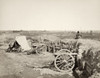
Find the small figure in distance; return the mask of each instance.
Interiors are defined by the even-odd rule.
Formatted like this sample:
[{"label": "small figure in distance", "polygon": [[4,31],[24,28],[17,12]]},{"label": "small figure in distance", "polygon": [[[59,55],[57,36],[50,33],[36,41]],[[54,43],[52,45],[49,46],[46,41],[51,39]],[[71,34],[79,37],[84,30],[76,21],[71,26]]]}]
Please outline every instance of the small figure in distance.
[{"label": "small figure in distance", "polygon": [[80,39],[82,36],[79,31],[77,31],[75,39]]}]

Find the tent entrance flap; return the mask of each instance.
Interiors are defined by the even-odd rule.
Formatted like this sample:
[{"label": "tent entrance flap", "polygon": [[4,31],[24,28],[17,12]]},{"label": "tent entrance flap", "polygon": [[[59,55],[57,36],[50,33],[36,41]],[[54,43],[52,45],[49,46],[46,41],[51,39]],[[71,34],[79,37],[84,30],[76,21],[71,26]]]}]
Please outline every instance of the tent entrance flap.
[{"label": "tent entrance flap", "polygon": [[18,36],[17,35],[16,40],[21,47],[24,51],[26,50],[30,50],[31,48],[28,43],[26,39],[26,36]]}]

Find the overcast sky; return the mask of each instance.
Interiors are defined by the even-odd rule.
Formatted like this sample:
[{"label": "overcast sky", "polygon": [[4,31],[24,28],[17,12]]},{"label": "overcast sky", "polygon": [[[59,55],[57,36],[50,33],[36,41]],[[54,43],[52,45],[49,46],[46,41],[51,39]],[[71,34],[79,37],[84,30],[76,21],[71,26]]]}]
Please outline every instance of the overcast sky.
[{"label": "overcast sky", "polygon": [[0,30],[100,30],[100,0],[0,0]]}]

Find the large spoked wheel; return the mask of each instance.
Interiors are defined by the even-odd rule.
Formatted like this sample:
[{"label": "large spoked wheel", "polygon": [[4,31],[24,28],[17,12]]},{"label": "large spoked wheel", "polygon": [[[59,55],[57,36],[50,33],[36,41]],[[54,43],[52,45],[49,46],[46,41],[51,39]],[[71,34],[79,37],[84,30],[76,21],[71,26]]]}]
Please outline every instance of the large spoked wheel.
[{"label": "large spoked wheel", "polygon": [[75,64],[75,60],[73,56],[68,53],[64,53],[62,54],[58,54],[60,55],[56,56],[54,63],[57,70],[63,72],[67,72],[72,71],[73,67],[74,69]]}]

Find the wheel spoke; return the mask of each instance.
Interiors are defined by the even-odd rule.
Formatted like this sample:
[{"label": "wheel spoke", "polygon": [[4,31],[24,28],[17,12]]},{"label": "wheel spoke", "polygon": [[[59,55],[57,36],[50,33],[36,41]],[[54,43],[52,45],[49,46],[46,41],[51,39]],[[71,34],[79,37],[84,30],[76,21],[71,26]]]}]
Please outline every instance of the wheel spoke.
[{"label": "wheel spoke", "polygon": [[64,60],[60,59],[57,59],[56,63],[57,62],[62,62]]},{"label": "wheel spoke", "polygon": [[65,63],[62,63],[58,66],[60,70],[61,69],[64,67]]},{"label": "wheel spoke", "polygon": [[63,60],[63,56],[60,56],[56,59]]},{"label": "wheel spoke", "polygon": [[57,66],[61,65],[62,63],[63,62],[59,62],[58,64],[57,62]]}]

